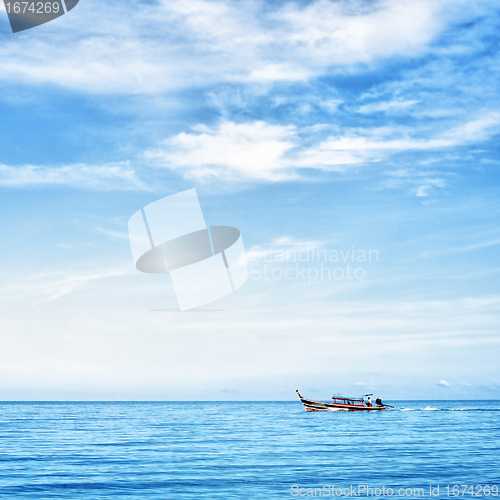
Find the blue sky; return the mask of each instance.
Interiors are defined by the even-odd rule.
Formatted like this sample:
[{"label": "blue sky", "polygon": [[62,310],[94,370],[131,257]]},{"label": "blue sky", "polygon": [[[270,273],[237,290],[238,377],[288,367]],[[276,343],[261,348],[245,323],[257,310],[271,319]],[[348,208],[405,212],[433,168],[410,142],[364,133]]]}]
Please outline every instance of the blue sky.
[{"label": "blue sky", "polygon": [[[82,0],[73,11],[45,25],[13,35],[5,11],[0,12],[0,252],[0,399],[292,399],[296,388],[309,397],[326,398],[335,392],[354,395],[372,392],[385,398],[499,398],[500,242],[499,164],[499,10],[493,1],[278,2],[197,0],[102,2]],[[140,208],[160,198],[195,186],[207,223],[239,227],[254,270],[241,290],[211,305],[222,312],[181,313],[151,311],[177,307],[168,277],[135,272],[127,236],[127,219]],[[289,264],[263,261],[281,251],[377,251],[378,261],[362,263],[363,279],[265,279],[265,265],[279,277]],[[345,270],[346,262],[330,263]],[[302,266],[316,270],[318,262]]]}]

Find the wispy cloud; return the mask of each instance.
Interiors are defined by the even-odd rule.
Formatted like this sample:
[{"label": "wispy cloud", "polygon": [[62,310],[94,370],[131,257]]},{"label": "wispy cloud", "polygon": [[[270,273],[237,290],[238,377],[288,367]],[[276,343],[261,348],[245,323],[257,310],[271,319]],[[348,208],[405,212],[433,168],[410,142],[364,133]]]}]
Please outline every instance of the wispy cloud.
[{"label": "wispy cloud", "polygon": [[75,13],[71,22],[65,17],[58,21],[58,35],[49,37],[41,30],[33,50],[33,37],[12,39],[2,44],[0,80],[33,84],[47,83],[84,92],[115,93],[148,93],[207,83],[246,82],[302,81],[321,74],[333,67],[354,68],[391,57],[420,55],[428,49],[431,42],[450,21],[460,13],[459,2],[419,0],[364,2],[318,0],[309,4],[287,3],[271,8],[264,2],[254,0],[247,2],[192,0],[161,1],[148,4],[137,0],[127,3],[113,2],[104,11],[97,1],[88,0],[85,5],[79,6],[78,18],[87,31],[83,36],[74,36]]},{"label": "wispy cloud", "polygon": [[[145,156],[157,165],[179,172],[186,177],[204,180],[219,178],[236,181],[249,180],[279,181],[301,178],[300,169],[308,169],[339,172],[343,172],[352,167],[385,160],[395,154],[410,151],[432,151],[472,144],[486,140],[499,130],[500,122],[500,113],[491,113],[486,116],[462,124],[440,133],[434,138],[415,138],[408,127],[387,127],[353,128],[340,135],[332,135],[323,140],[324,128],[318,127],[302,131],[293,125],[276,125],[258,121],[239,124],[225,120],[212,127],[199,124],[190,133],[184,132],[164,140],[156,149],[148,151]],[[418,173],[419,183],[411,189],[417,197],[427,197],[431,189],[445,187],[445,178]],[[398,169],[392,176],[392,187],[415,176],[407,170]]]},{"label": "wispy cloud", "polygon": [[95,227],[96,231],[112,238],[125,240],[129,240],[129,235],[127,232],[114,230],[106,228],[99,227]]},{"label": "wispy cloud", "polygon": [[396,170],[386,172],[387,178],[381,183],[381,187],[393,189],[395,188],[399,189],[404,188],[418,197],[426,197],[437,188],[445,188],[451,179],[456,175],[452,172],[429,170],[424,168],[420,170],[416,169],[405,169],[399,168]]},{"label": "wispy cloud", "polygon": [[46,296],[41,301],[51,301],[79,290],[94,281],[104,279],[132,274],[132,271],[128,269],[111,269],[109,270],[83,275],[68,276],[61,279],[57,279],[44,285],[44,293]]},{"label": "wispy cloud", "polygon": [[333,158],[338,154],[343,155],[347,154],[354,162],[361,162],[379,160],[391,154],[412,150],[429,150],[447,148],[480,142],[488,139],[500,130],[500,113],[492,112],[485,116],[469,121],[447,130],[438,132],[437,137],[421,138],[414,138],[415,130],[405,127],[377,127],[354,130],[350,133],[339,136],[333,136],[320,143],[316,150],[318,163],[328,164],[328,157]]},{"label": "wispy cloud", "polygon": [[138,178],[135,172],[127,162],[105,164],[100,166],[79,164],[56,167],[27,165],[17,167],[4,165],[0,165],[0,186],[9,187],[21,187],[58,185],[71,186],[81,188],[109,190],[145,189],[146,187]]},{"label": "wispy cloud", "polygon": [[356,111],[360,113],[369,113],[385,111],[391,111],[406,110],[409,106],[413,106],[419,102],[418,100],[394,100],[392,101],[385,101],[377,102],[365,105],[359,107]]},{"label": "wispy cloud", "polygon": [[[175,99],[179,109],[186,105],[178,90],[197,89],[195,106],[209,107],[221,119],[208,125],[198,112],[195,125],[188,118],[177,129],[164,134],[165,140],[151,139],[151,143],[129,150],[131,161],[139,157],[194,181],[222,180],[231,182],[278,181],[300,180],[315,171],[341,173],[386,162],[402,152],[424,153],[478,144],[491,139],[500,129],[500,114],[495,86],[487,83],[486,74],[497,75],[500,67],[487,43],[495,23],[487,17],[494,5],[485,0],[471,6],[465,1],[396,0],[285,2],[272,6],[260,0],[246,2],[195,0],[113,2],[104,12],[95,0],[87,0],[73,14],[57,20],[58,32],[45,32],[42,26],[28,37],[9,38],[0,48],[0,80],[6,86],[55,86],[79,93],[130,95],[142,113],[156,99]],[[147,189],[158,181],[143,163],[135,169],[126,162],[101,165],[31,166],[0,166],[0,186],[67,185],[95,189]],[[383,181],[383,187],[400,187],[423,199],[449,185],[449,175],[437,175]],[[75,34],[75,21],[87,28]],[[384,180],[388,166],[380,168]]]},{"label": "wispy cloud", "polygon": [[[99,190],[152,190],[154,173],[148,167],[163,167],[195,181],[223,180],[235,182],[248,181],[269,181],[300,180],[309,171],[316,170],[340,173],[372,163],[384,161],[401,152],[446,150],[457,146],[472,145],[490,139],[500,128],[500,112],[486,115],[441,132],[434,138],[415,138],[409,127],[343,128],[342,134],[324,136],[333,127],[329,125],[299,128],[292,124],[277,125],[262,121],[236,123],[229,120],[222,120],[214,126],[198,124],[188,132],[182,132],[166,139],[157,146],[137,155],[135,159],[138,167],[132,167],[129,161],[93,165],[77,164],[58,166],[29,165],[19,166],[0,165],[0,186],[8,187],[55,186],[60,185]],[[416,196],[425,197],[434,189],[445,187],[451,174],[414,167],[390,171],[382,187],[408,187]]]},{"label": "wispy cloud", "polygon": [[129,268],[112,268],[99,270],[89,273],[78,273],[48,272],[28,277],[23,277],[13,284],[7,284],[0,287],[0,294],[11,297],[19,295],[24,300],[31,299],[36,303],[41,303],[55,300],[67,295],[81,290],[91,283],[102,280],[134,274],[133,270]]}]

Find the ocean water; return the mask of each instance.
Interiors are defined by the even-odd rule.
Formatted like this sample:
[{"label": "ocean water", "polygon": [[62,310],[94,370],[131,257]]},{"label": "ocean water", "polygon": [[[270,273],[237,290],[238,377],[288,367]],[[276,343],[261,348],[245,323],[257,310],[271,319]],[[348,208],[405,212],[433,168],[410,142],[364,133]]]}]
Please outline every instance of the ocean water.
[{"label": "ocean water", "polygon": [[339,496],[428,498],[471,497],[500,497],[491,486],[500,486],[500,401],[394,401],[396,409],[384,412],[306,412],[298,400],[294,402],[184,402],[0,403],[0,498],[17,499],[187,499],[272,499]]}]

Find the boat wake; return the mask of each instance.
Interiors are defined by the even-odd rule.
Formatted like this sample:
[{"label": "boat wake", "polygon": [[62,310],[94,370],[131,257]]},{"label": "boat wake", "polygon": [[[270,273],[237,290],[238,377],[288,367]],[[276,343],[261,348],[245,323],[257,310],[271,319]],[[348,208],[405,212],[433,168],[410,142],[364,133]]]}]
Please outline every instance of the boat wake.
[{"label": "boat wake", "polygon": [[403,408],[399,410],[401,411],[441,411],[441,409],[429,407],[429,406],[425,408]]},{"label": "boat wake", "polygon": [[399,408],[399,411],[441,411],[445,412],[464,411],[472,411],[476,412],[493,411],[500,411],[500,410],[496,409],[488,408],[434,408],[429,406],[425,408]]}]

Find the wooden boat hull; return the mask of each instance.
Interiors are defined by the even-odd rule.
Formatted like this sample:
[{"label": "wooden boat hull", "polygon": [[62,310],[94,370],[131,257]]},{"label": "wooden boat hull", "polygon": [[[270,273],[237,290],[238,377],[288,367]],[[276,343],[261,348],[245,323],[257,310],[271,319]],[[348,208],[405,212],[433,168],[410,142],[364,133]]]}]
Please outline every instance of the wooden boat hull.
[{"label": "wooden boat hull", "polygon": [[362,405],[353,405],[333,403],[327,403],[314,401],[306,399],[301,397],[300,399],[307,411],[311,412],[314,411],[381,411],[387,409],[383,406],[372,406],[370,407]]}]

